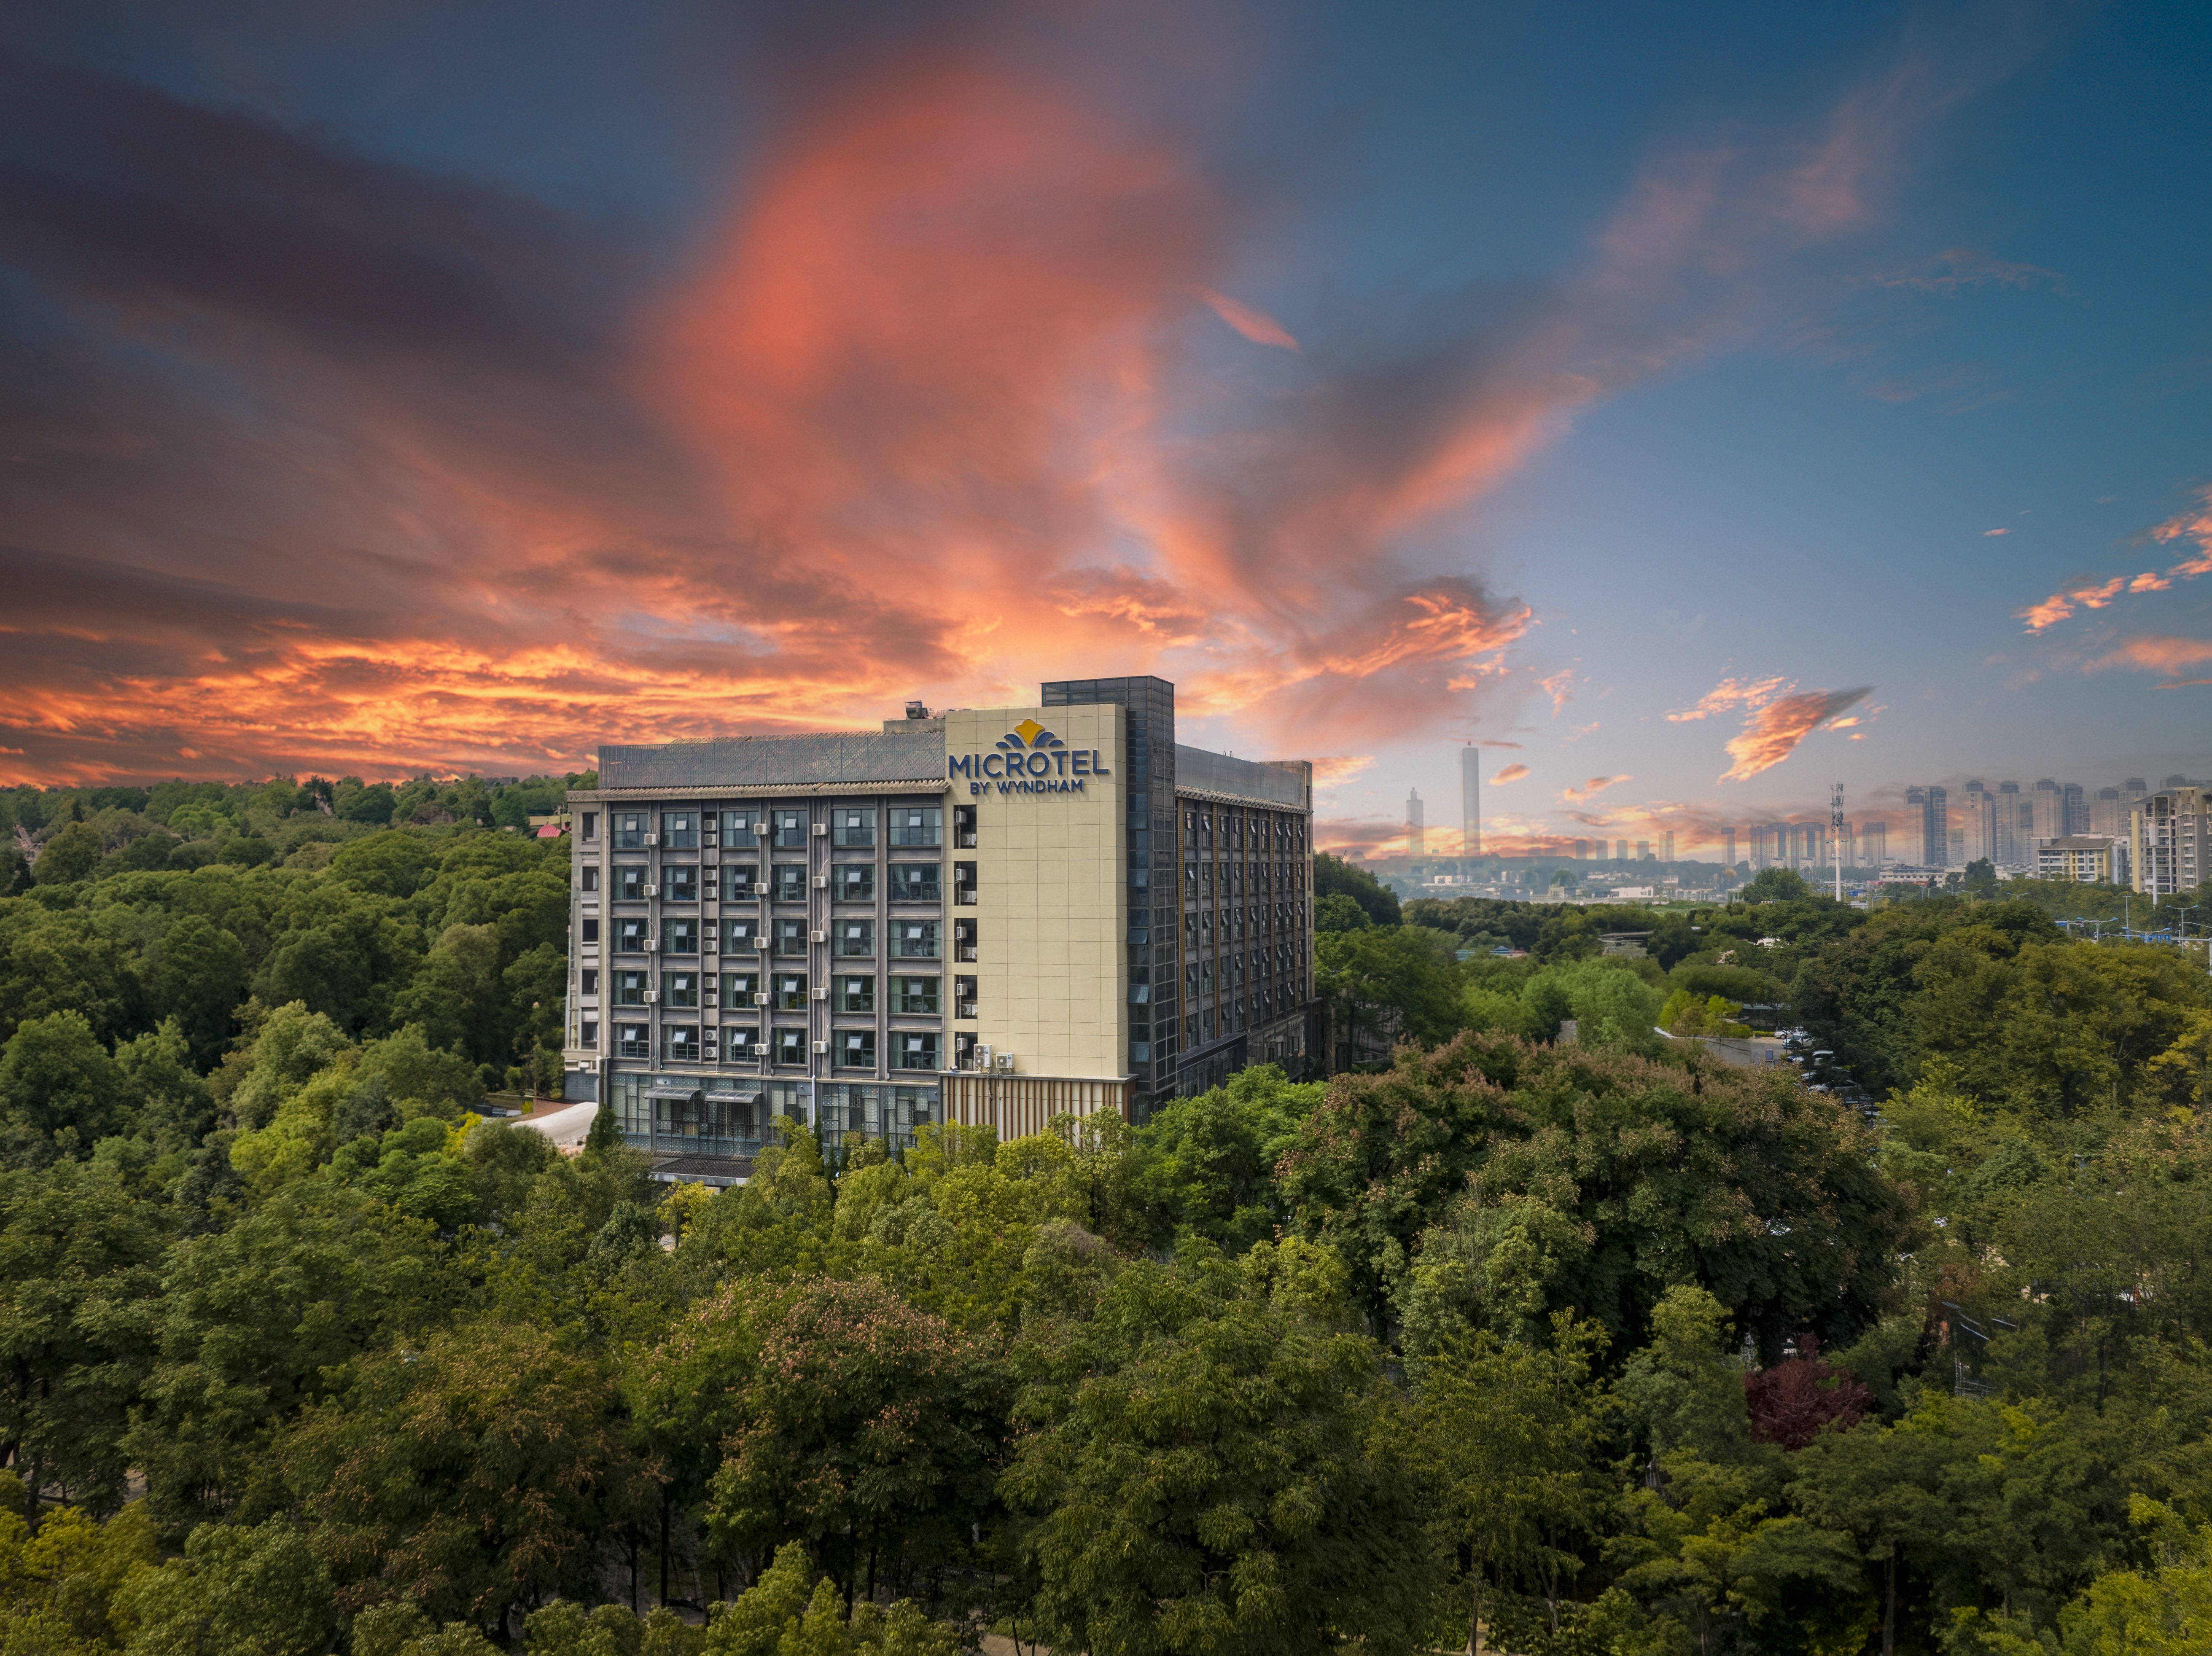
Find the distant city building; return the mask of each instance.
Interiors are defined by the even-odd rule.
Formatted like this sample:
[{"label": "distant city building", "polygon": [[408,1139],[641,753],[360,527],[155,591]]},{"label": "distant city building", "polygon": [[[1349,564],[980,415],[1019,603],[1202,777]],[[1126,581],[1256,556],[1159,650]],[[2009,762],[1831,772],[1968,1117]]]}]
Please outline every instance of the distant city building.
[{"label": "distant city building", "polygon": [[2066,833],[2063,789],[2054,779],[2045,778],[2035,781],[2033,792],[2033,820],[2029,851],[2051,840],[2063,836]]},{"label": "distant city building", "polygon": [[1669,864],[1674,863],[1675,857],[1675,834],[1672,831],[1668,831],[1663,834],[1663,849],[1662,860]]},{"label": "distant city building", "polygon": [[2136,890],[2154,895],[2171,895],[2192,890],[2212,872],[2212,835],[2208,835],[2204,788],[2182,784],[2149,793],[2131,814],[2128,849],[2131,883]]},{"label": "distant city building", "polygon": [[1407,828],[1408,853],[1411,858],[1419,858],[1425,856],[1425,829],[1423,804],[1416,788],[1410,791],[1407,809]]},{"label": "distant city building", "polygon": [[1650,845],[1649,841],[1637,841],[1636,846],[1636,859],[1639,862],[1650,860]]},{"label": "distant city building", "polygon": [[2096,835],[2062,836],[2037,848],[2036,874],[2039,878],[2092,883],[2125,883],[2130,852],[2126,840]]},{"label": "distant city building", "polygon": [[2108,786],[2099,790],[2089,804],[2090,822],[2087,833],[2107,838],[2123,838],[2126,833],[2127,804],[2119,788]]},{"label": "distant city building", "polygon": [[2066,836],[2076,836],[2088,832],[2088,808],[2086,791],[2078,782],[2061,785],[2061,814]]},{"label": "distant city building", "polygon": [[1471,858],[1481,855],[1481,840],[1480,819],[1480,769],[1481,756],[1480,749],[1470,743],[1462,749],[1461,770],[1462,817],[1462,855]]},{"label": "distant city building", "polygon": [[1999,783],[1992,809],[1991,839],[1993,860],[2001,865],[2017,866],[2022,863],[2018,844],[2023,809],[2018,784],[2011,780]]},{"label": "distant city building", "polygon": [[1929,885],[1942,883],[1948,870],[1923,864],[1898,864],[1884,870],[1881,876],[1881,883]]},{"label": "distant city building", "polygon": [[1614,848],[1613,861],[1624,863],[1629,861],[1629,843],[1626,839],[1614,841]]},{"label": "distant city building", "polygon": [[1736,830],[1731,827],[1723,830],[1723,864],[1732,869],[1737,862],[1736,849]]},{"label": "distant city building", "polygon": [[1580,861],[1588,860],[1589,843],[1588,839],[1577,839],[1573,840],[1571,854],[1573,860]]},{"label": "distant city building", "polygon": [[1878,869],[1887,859],[1886,821],[1870,821],[1860,826],[1861,859],[1859,866]]},{"label": "distant city building", "polygon": [[1966,783],[1958,829],[1962,833],[1965,861],[1982,858],[1996,859],[1998,799],[1977,779]]}]

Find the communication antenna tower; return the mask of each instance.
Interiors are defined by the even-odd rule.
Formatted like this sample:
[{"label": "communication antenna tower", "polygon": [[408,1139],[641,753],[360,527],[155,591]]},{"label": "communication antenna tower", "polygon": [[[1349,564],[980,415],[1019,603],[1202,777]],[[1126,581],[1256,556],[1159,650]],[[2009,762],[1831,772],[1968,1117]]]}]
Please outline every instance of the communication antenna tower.
[{"label": "communication antenna tower", "polygon": [[1839,904],[1844,899],[1843,877],[1843,848],[1845,832],[1844,802],[1844,785],[1838,782],[1832,785],[1831,846],[1834,866],[1834,897]]}]

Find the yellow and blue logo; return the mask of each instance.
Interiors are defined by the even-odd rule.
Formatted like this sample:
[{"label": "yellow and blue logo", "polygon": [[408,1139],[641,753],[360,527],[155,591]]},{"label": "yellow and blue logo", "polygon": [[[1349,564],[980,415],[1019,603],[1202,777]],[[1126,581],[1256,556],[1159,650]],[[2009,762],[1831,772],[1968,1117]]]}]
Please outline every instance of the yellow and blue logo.
[{"label": "yellow and blue logo", "polygon": [[1110,774],[1097,749],[1070,749],[1061,738],[1033,719],[1025,719],[986,753],[948,755],[948,779],[966,779],[971,794],[979,795],[994,791],[1001,794],[1085,792],[1087,778]]}]

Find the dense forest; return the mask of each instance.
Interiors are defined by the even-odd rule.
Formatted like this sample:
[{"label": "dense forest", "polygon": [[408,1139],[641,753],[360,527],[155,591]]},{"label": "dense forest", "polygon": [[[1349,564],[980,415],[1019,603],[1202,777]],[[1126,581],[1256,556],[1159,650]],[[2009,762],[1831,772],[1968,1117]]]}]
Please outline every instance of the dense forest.
[{"label": "dense forest", "polygon": [[[1750,901],[1693,913],[1397,901],[1341,865],[1324,870],[1320,967],[1333,1027],[1372,1059],[1312,1080],[1258,1066],[1137,1126],[1068,1119],[1030,1139],[940,1128],[899,1157],[786,1121],[742,1188],[665,1187],[605,1131],[575,1156],[471,1107],[553,1066],[567,903],[565,847],[512,831],[562,785],[310,782],[0,795],[15,852],[0,901],[0,1652],[403,1656],[943,1653],[990,1638],[1091,1655],[1492,1647],[1535,1656],[2200,1652],[2212,1626],[2212,1163],[2203,1107],[2212,995],[2201,955],[2066,935],[2038,901],[1966,892],[1865,913],[1770,881]],[[1721,1065],[1697,1040],[1765,1007],[1805,1029],[1833,1079]],[[1601,952],[1620,931],[1649,932],[1641,958]]]}]

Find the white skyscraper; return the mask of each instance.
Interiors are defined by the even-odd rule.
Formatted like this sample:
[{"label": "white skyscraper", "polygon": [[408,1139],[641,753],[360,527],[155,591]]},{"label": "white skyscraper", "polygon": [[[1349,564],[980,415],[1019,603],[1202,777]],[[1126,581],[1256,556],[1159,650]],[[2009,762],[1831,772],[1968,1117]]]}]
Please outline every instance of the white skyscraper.
[{"label": "white skyscraper", "polygon": [[1425,828],[1423,804],[1416,787],[1410,792],[1407,809],[1407,844],[1409,855],[1416,859],[1425,856]]},{"label": "white skyscraper", "polygon": [[1462,798],[1462,855],[1472,858],[1481,855],[1481,840],[1480,811],[1480,750],[1470,743],[1462,749],[1461,761],[1461,775]]}]

